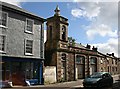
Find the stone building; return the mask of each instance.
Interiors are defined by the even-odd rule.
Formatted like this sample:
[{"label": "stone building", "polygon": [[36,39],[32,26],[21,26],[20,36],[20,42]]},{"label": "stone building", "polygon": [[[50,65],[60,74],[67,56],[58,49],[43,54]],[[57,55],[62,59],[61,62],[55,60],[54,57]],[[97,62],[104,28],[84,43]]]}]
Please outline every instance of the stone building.
[{"label": "stone building", "polygon": [[74,45],[71,45],[68,40],[68,25],[69,27],[68,19],[60,15],[60,10],[58,6],[57,6],[55,10],[55,15],[47,19],[47,24],[46,22],[47,28],[47,40],[45,44],[45,65],[50,66],[56,66],[57,76],[57,81],[69,81],[84,78],[90,74],[97,71],[98,70],[97,65],[97,58],[98,60],[97,53],[97,48],[95,48],[93,47],[91,51],[90,45],[87,45],[86,47],[80,44],[75,43]]},{"label": "stone building", "polygon": [[2,67],[0,70],[2,77],[1,79],[4,81],[9,81],[13,83],[13,85],[25,85],[23,80],[29,80],[34,79],[38,80],[38,84],[41,84],[43,79],[43,72],[42,70],[44,58],[44,41],[43,34],[44,36],[44,31],[43,26],[44,28],[44,23],[45,19],[42,18],[18,7],[7,3],[1,2],[0,3],[0,9],[1,7],[0,16],[0,55],[1,61],[0,59],[0,64]]},{"label": "stone building", "polygon": [[114,56],[114,53],[110,54],[107,53],[106,55],[99,52],[98,51],[99,59],[99,65],[98,65],[99,67],[99,71],[103,71],[110,72],[112,75],[119,74],[118,71],[119,71],[119,67],[118,66],[119,62],[118,58]]},{"label": "stone building", "polygon": [[118,65],[117,67],[118,63],[118,58],[114,56],[114,53],[110,54],[107,53],[106,55],[107,57],[107,61],[106,65],[107,63],[108,72],[109,72],[113,75],[118,74]]},{"label": "stone building", "polygon": [[120,74],[120,58],[118,58],[118,65],[117,63],[118,67],[118,74]]},{"label": "stone building", "polygon": [[69,41],[68,36],[68,25],[69,27],[68,19],[60,15],[60,10],[58,6],[57,6],[55,10],[54,9],[55,13],[53,17],[47,18],[47,24],[46,22],[47,28],[47,39],[45,45],[45,66],[56,66],[56,73],[57,73],[56,77],[58,82],[63,81],[70,81],[80,79],[82,79],[95,72],[106,71],[107,71],[113,74],[117,74],[118,69],[117,68],[117,59],[113,54],[111,55],[106,55],[101,53],[96,50],[98,49],[93,46],[93,48],[91,48],[91,46],[87,44],[86,47],[81,44],[75,43],[71,41]]}]

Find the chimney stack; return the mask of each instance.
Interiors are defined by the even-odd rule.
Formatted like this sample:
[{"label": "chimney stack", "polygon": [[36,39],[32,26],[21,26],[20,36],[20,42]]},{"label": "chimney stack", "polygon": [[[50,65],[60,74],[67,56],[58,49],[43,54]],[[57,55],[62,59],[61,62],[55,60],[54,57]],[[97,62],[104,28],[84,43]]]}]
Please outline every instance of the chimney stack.
[{"label": "chimney stack", "polygon": [[114,57],[114,53],[112,53],[113,58]]},{"label": "chimney stack", "polygon": [[86,48],[90,49],[91,47],[88,43],[86,47]]},{"label": "chimney stack", "polygon": [[93,46],[92,50],[97,51],[97,46],[96,48]]}]

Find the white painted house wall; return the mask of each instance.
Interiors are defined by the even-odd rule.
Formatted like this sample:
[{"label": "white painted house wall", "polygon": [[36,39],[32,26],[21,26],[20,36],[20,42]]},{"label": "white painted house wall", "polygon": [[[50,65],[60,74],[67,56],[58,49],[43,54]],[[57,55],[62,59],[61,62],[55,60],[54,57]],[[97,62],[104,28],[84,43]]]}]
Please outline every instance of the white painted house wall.
[{"label": "white painted house wall", "polygon": [[45,69],[44,73],[45,83],[55,83],[57,81],[56,78],[56,67],[54,66],[46,66]]}]

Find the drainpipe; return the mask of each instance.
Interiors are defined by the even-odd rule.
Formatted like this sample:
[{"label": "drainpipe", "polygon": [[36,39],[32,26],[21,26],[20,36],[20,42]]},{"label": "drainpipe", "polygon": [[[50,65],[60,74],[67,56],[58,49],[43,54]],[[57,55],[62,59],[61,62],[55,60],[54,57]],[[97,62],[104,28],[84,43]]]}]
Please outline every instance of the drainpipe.
[{"label": "drainpipe", "polygon": [[90,74],[90,65],[89,61],[90,63],[89,56],[90,55],[87,55],[88,63],[88,71],[87,76],[91,75]]},{"label": "drainpipe", "polygon": [[43,74],[43,61],[41,61],[39,68],[39,79],[38,80],[39,84],[44,85],[44,81]]},{"label": "drainpipe", "polygon": [[42,84],[43,86],[44,82],[43,73],[44,59],[44,23],[42,23],[41,26],[42,30],[41,28],[40,39],[40,55],[42,59],[40,60],[42,60],[39,64],[39,69],[38,67],[39,70],[39,74],[40,72],[39,77],[38,81],[39,79],[39,84]]},{"label": "drainpipe", "polygon": [[10,71],[10,75],[9,79],[10,77],[9,82],[12,87],[13,86],[12,83],[12,65],[11,60],[9,64]]},{"label": "drainpipe", "polygon": [[76,57],[74,52],[74,81],[76,81],[76,65],[75,61]]}]

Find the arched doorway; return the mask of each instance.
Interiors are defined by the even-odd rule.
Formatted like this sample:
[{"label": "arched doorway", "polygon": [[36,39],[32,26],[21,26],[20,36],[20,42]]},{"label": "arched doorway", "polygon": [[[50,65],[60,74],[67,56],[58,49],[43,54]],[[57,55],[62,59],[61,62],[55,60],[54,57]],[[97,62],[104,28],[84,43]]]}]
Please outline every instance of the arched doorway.
[{"label": "arched doorway", "polygon": [[77,55],[76,58],[76,69],[77,67],[76,71],[77,75],[76,75],[78,79],[81,79],[85,77],[85,57],[83,56]]}]

